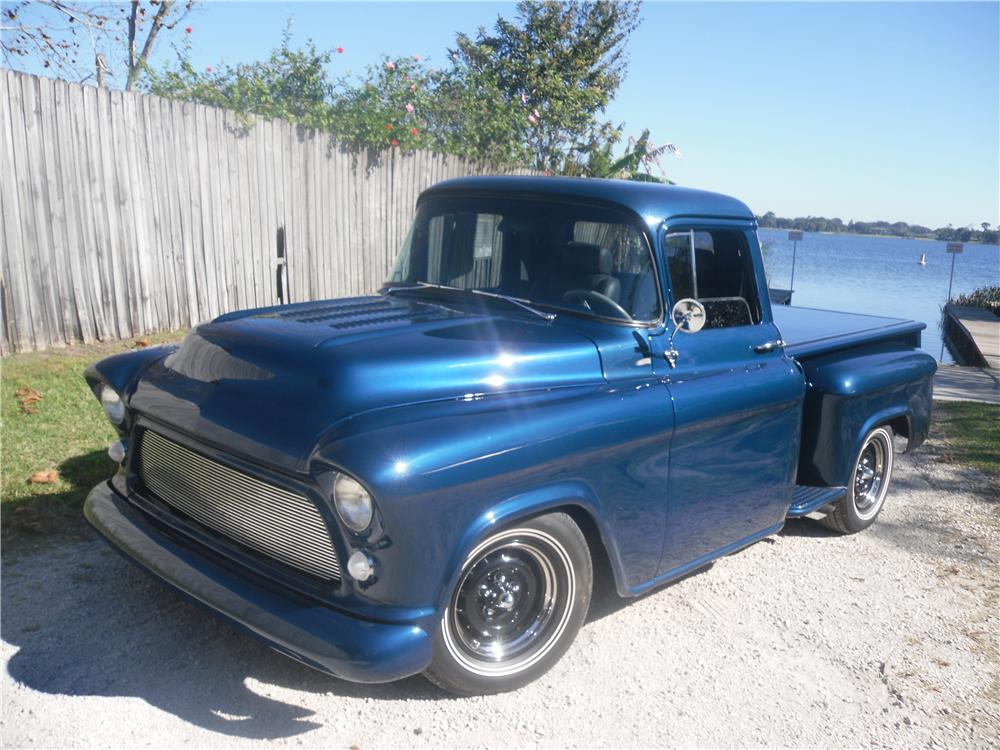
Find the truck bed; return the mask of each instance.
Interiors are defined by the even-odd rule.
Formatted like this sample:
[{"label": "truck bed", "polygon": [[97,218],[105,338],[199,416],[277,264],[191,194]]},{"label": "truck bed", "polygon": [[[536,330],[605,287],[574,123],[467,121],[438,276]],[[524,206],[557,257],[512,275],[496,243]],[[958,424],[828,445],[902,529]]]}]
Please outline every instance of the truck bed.
[{"label": "truck bed", "polygon": [[903,339],[915,347],[919,347],[919,332],[926,327],[924,323],[903,319],[824,310],[819,309],[779,305],[772,308],[774,321],[786,345],[784,350],[791,356],[800,359],[856,345],[891,339]]}]

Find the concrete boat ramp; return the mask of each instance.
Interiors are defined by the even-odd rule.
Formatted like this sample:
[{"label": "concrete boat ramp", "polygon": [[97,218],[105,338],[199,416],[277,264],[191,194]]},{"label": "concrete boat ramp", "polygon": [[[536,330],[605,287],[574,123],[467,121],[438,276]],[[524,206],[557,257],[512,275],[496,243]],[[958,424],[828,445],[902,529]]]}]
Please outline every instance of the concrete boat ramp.
[{"label": "concrete boat ramp", "polygon": [[934,399],[950,401],[975,401],[1000,405],[1000,371],[993,369],[960,366],[951,364],[941,364],[934,377]]}]

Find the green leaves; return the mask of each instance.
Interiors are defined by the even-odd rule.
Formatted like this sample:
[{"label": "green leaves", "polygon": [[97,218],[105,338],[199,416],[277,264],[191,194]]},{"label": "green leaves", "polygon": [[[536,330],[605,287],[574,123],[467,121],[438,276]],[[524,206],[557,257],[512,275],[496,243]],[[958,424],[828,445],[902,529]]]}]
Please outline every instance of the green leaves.
[{"label": "green leaves", "polygon": [[288,119],[316,129],[328,129],[330,122],[330,99],[333,89],[325,68],[332,60],[333,52],[319,52],[311,42],[301,49],[292,49],[289,45],[289,36],[286,30],[282,45],[274,50],[267,60],[233,66],[225,65],[200,71],[195,69],[184,53],[179,57],[176,67],[160,71],[150,70],[144,85],[148,93],[191,101],[232,110],[239,114]]},{"label": "green leaves", "polygon": [[519,139],[525,146],[535,167],[555,172],[574,171],[567,161],[608,143],[594,143],[593,134],[619,132],[598,120],[623,80],[627,65],[625,46],[631,32],[638,26],[638,3],[620,2],[565,3],[551,0],[541,3],[522,1],[517,5],[517,24],[499,17],[491,34],[481,28],[474,39],[459,33],[453,57],[458,73],[471,85],[487,79],[501,98],[503,106],[521,112],[521,119],[512,118]]},{"label": "green leaves", "polygon": [[626,42],[639,23],[638,3],[603,0],[587,3],[547,2],[519,2],[514,20],[498,17],[491,33],[482,28],[473,36],[459,33],[445,68],[433,67],[419,56],[387,57],[355,78],[335,77],[343,48],[320,53],[311,42],[294,50],[287,29],[280,44],[265,61],[196,71],[184,50],[173,67],[149,72],[145,85],[150,93],[232,109],[249,120],[249,115],[288,119],[330,133],[340,142],[354,148],[392,149],[429,149],[502,165],[530,165],[549,172],[598,176],[634,176],[658,157],[645,134],[622,159],[613,159],[611,150],[621,139],[622,128],[600,118],[627,73]]}]

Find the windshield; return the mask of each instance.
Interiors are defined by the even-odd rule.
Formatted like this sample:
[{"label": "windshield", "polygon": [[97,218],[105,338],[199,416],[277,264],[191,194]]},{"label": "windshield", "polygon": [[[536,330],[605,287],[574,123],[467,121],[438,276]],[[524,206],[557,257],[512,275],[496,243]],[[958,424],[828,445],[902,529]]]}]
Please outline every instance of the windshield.
[{"label": "windshield", "polygon": [[659,298],[650,249],[645,234],[623,213],[588,205],[534,200],[442,196],[423,201],[387,283],[399,286],[426,284],[505,295],[536,306],[626,321],[653,322],[660,318]]}]

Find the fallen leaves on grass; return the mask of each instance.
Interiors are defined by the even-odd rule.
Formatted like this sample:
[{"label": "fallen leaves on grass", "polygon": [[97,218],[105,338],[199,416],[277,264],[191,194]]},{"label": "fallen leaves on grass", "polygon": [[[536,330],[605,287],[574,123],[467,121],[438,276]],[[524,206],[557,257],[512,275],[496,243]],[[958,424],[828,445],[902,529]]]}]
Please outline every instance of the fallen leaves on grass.
[{"label": "fallen leaves on grass", "polygon": [[22,387],[15,390],[15,395],[19,402],[20,409],[23,413],[30,414],[34,414],[38,412],[38,408],[32,405],[42,401],[42,395],[37,391],[28,387]]},{"label": "fallen leaves on grass", "polygon": [[50,484],[55,483],[59,477],[57,470],[49,470],[47,471],[38,471],[32,474],[29,478],[29,482],[33,484]]}]

